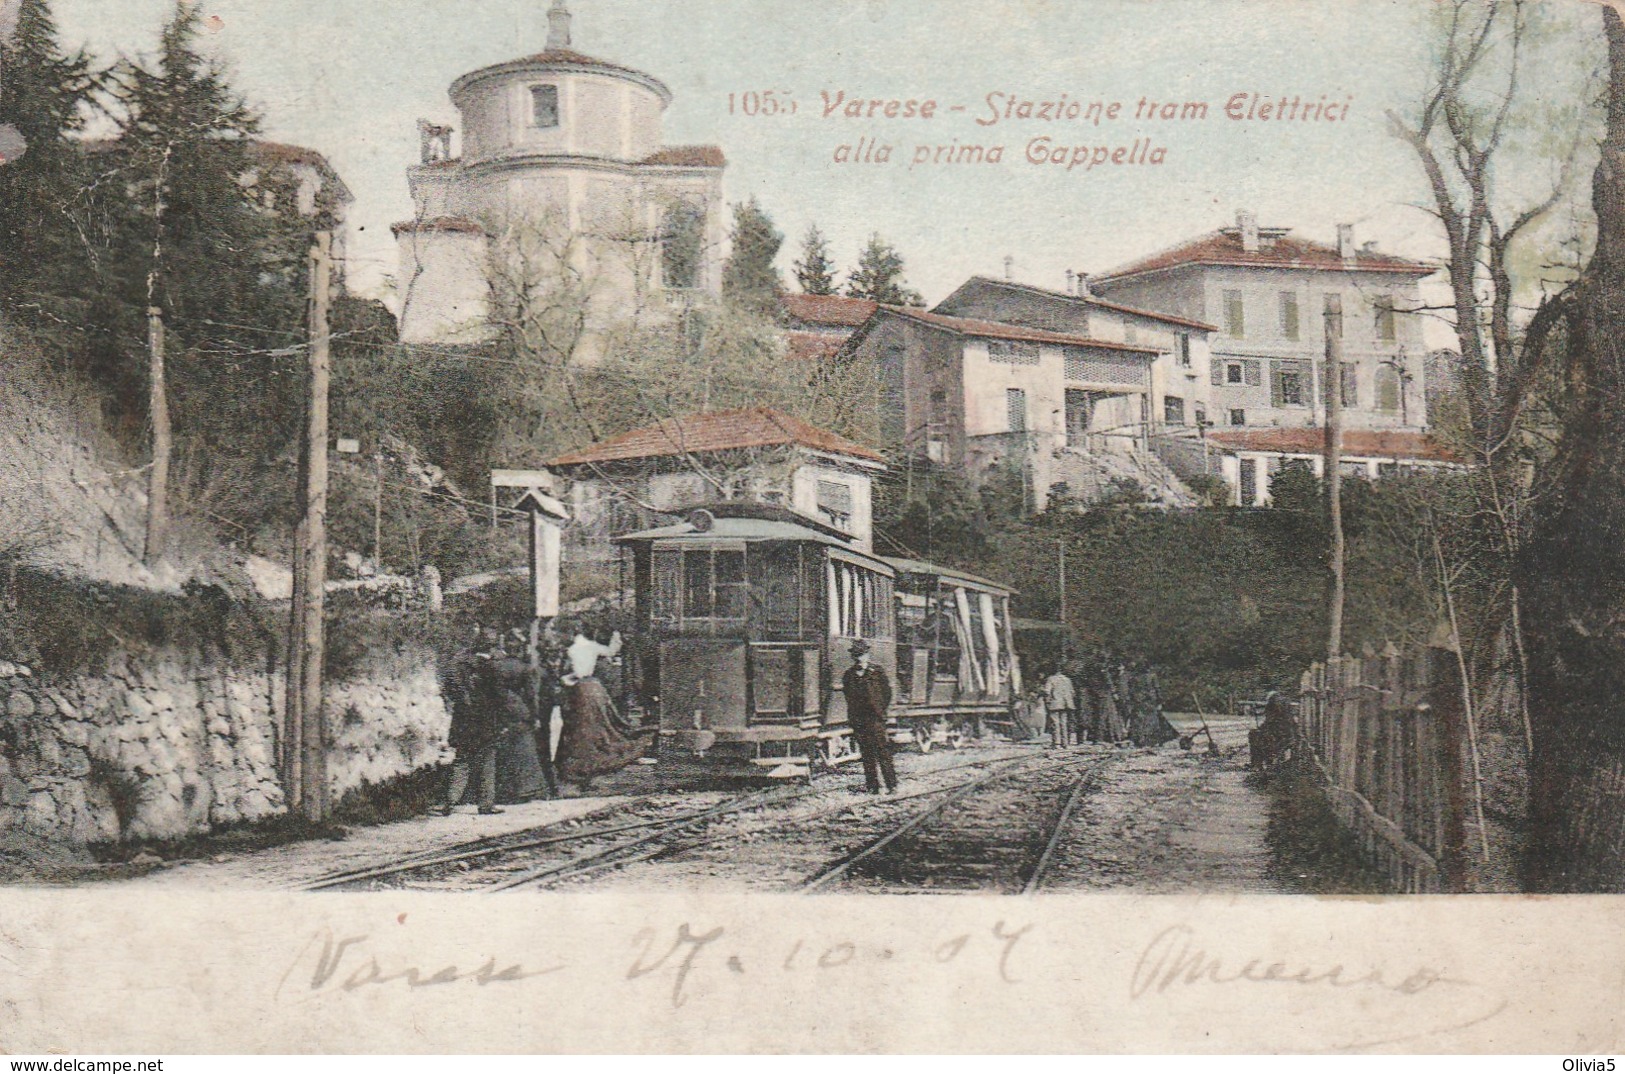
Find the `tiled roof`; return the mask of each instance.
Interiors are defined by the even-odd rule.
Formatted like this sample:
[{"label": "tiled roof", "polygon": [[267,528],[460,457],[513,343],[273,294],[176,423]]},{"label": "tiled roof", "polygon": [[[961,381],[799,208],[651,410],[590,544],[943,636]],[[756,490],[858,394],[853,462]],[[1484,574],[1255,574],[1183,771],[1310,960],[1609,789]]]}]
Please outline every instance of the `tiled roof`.
[{"label": "tiled roof", "polygon": [[391,230],[397,235],[409,232],[442,232],[484,235],[485,229],[475,221],[457,217],[436,217],[427,219],[406,221],[393,224]]},{"label": "tiled roof", "polygon": [[878,306],[874,300],[837,295],[815,295],[786,293],[780,297],[786,313],[792,319],[810,324],[856,328],[865,323],[874,313]]},{"label": "tiled roof", "polygon": [[791,445],[883,463],[881,455],[850,440],[767,406],[740,410],[707,412],[663,421],[613,437],[609,440],[556,457],[547,465],[566,466]]},{"label": "tiled roof", "polygon": [[1123,344],[1015,325],[954,317],[932,313],[910,307],[882,306],[884,312],[911,319],[958,334],[980,338],[991,338],[1077,346],[1154,356],[1163,352],[1155,348]]},{"label": "tiled roof", "polygon": [[[1198,321],[1109,301],[1094,295],[1081,296],[1028,284],[980,276],[975,276],[963,286],[975,284],[1033,293],[1046,297],[1060,299],[1074,303],[1106,309],[1117,312],[1203,331],[1217,331],[1217,326]],[[952,296],[938,305],[938,309],[952,301]]]},{"label": "tiled roof", "polygon": [[712,145],[666,146],[642,160],[641,164],[648,166],[661,166],[723,168],[727,165],[726,156],[720,147]]},{"label": "tiled roof", "polygon": [[788,343],[787,357],[794,362],[807,362],[818,361],[834,357],[846,343],[847,336],[833,333],[795,331],[786,332]]},{"label": "tiled roof", "polygon": [[1425,277],[1437,271],[1435,266],[1395,256],[1361,251],[1345,262],[1335,246],[1290,237],[1276,229],[1261,229],[1279,233],[1271,242],[1268,238],[1254,251],[1245,251],[1240,233],[1233,227],[1204,235],[1103,274],[1096,279],[1105,282],[1184,265],[1264,266],[1322,270],[1401,273]]},{"label": "tiled roof", "polygon": [[[1344,430],[1342,437],[1342,455],[1366,458],[1388,458],[1455,463],[1465,462],[1461,455],[1425,433],[1399,430]],[[1324,449],[1325,431],[1318,427],[1284,427],[1263,429],[1217,430],[1208,433],[1208,440],[1218,446],[1237,451],[1273,452],[1285,454],[1320,454]]]}]

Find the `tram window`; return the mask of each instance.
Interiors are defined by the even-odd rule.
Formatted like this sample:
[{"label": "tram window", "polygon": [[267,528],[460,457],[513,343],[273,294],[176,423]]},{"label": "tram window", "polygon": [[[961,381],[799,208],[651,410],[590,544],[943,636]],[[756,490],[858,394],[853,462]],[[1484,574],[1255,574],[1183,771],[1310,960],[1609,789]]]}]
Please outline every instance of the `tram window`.
[{"label": "tram window", "polygon": [[[746,554],[742,551],[721,551],[695,550],[683,553],[681,570],[682,604],[681,618],[686,621],[705,619],[744,619],[747,615],[750,588],[746,572]],[[657,618],[661,610],[659,602],[660,591],[657,583]],[[671,570],[673,588],[677,571]],[[666,618],[676,617],[667,612]]]},{"label": "tram window", "polygon": [[683,617],[687,619],[712,617],[714,607],[711,589],[712,580],[710,554],[705,552],[690,552],[684,556],[684,588]]},{"label": "tram window", "polygon": [[680,589],[682,573],[681,553],[673,551],[653,553],[653,583],[652,588],[653,598],[650,612],[652,621],[673,622],[678,619]]},{"label": "tram window", "polygon": [[797,548],[752,554],[749,564],[751,598],[759,600],[757,621],[766,636],[781,639],[800,637],[802,628],[800,561]]},{"label": "tram window", "polygon": [[715,579],[715,613],[718,618],[743,619],[747,615],[748,589],[746,574],[745,552],[739,551],[720,551],[715,553],[714,561]]}]

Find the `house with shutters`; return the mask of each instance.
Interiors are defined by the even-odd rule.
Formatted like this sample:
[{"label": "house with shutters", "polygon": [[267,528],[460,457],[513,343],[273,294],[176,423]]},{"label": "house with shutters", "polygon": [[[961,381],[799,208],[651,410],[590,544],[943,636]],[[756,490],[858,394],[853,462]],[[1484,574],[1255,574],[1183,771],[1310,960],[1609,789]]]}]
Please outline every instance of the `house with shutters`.
[{"label": "house with shutters", "polygon": [[1152,360],[1148,418],[1151,435],[1195,428],[1209,420],[1210,338],[1216,327],[1202,321],[1133,307],[1103,299],[1094,293],[1087,275],[1068,271],[1065,291],[980,275],[969,279],[933,309],[933,313],[1023,326],[1156,350]]},{"label": "house with shutters", "polygon": [[[1350,459],[1350,470],[1376,477],[1392,468],[1455,465],[1427,435],[1427,353],[1420,317],[1420,282],[1435,272],[1436,266],[1380,252],[1372,242],[1356,247],[1352,226],[1339,225],[1335,245],[1299,238],[1288,228],[1260,227],[1253,213],[1238,212],[1235,226],[1202,235],[1093,279],[1093,290],[1110,300],[1215,324],[1207,370],[1211,433],[1159,441],[1158,451],[1180,476],[1206,472],[1226,478],[1238,505],[1267,503],[1271,476],[1284,466],[1306,461],[1308,447],[1323,440],[1328,383],[1339,381],[1347,444],[1368,433],[1374,453]],[[1340,300],[1343,361],[1338,377],[1329,377],[1325,362],[1328,298]]]},{"label": "house with shutters", "polygon": [[1347,428],[1420,430],[1426,426],[1425,346],[1420,318],[1409,312],[1420,308],[1419,282],[1436,271],[1435,266],[1379,252],[1371,242],[1356,248],[1352,226],[1340,225],[1335,246],[1300,238],[1286,228],[1260,227],[1252,213],[1240,212],[1235,224],[1110,271],[1093,281],[1093,290],[1111,300],[1214,324],[1208,375],[1213,424],[1222,428],[1310,427],[1324,424],[1325,384],[1325,303],[1333,295],[1341,300],[1343,349],[1342,396]]},{"label": "house with shutters", "polygon": [[570,481],[567,499],[573,517],[564,534],[566,562],[609,567],[618,557],[612,538],[670,522],[670,516],[707,503],[745,501],[781,506],[820,521],[851,537],[856,548],[869,553],[873,546],[872,486],[874,477],[886,469],[884,457],[872,449],[773,408],[705,412],[660,421],[558,456],[547,463],[549,469]]},{"label": "house with shutters", "polygon": [[859,362],[876,372],[883,440],[895,454],[957,469],[976,483],[1005,468],[1019,471],[1028,490],[1028,507],[1041,511],[1056,494],[1091,499],[1115,478],[1133,478],[1164,502],[1177,505],[1190,495],[1151,451],[1155,364],[1165,353],[1162,344],[1117,342],[1079,333],[882,304],[845,345],[839,360]]}]

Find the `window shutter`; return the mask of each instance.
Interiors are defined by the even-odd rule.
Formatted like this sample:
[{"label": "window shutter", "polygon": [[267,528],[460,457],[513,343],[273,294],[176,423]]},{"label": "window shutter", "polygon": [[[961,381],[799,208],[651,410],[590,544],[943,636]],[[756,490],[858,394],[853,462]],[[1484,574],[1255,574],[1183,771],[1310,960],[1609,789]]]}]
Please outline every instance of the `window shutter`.
[{"label": "window shutter", "polygon": [[1273,407],[1278,408],[1285,406],[1284,390],[1282,380],[1282,372],[1278,369],[1271,369],[1271,402]]},{"label": "window shutter", "polygon": [[1223,362],[1218,359],[1212,359],[1210,364],[1211,366],[1211,384],[1217,386],[1222,385],[1223,381]]},{"label": "window shutter", "polygon": [[1343,396],[1343,406],[1352,408],[1359,407],[1358,393],[1357,366],[1352,363],[1344,363],[1342,370]]},{"label": "window shutter", "polygon": [[1245,384],[1250,387],[1259,387],[1262,382],[1261,363],[1255,359],[1243,362]]}]

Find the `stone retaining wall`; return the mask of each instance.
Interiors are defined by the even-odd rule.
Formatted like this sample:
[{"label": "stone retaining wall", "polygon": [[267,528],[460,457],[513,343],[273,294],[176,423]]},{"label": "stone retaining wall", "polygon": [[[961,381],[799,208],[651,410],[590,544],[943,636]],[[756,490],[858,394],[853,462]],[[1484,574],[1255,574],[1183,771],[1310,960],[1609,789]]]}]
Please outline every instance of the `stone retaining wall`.
[{"label": "stone retaining wall", "polygon": [[[97,671],[62,682],[46,681],[27,665],[0,661],[0,832],[18,829],[46,839],[82,843],[130,839],[168,839],[268,817],[285,810],[276,764],[283,686],[281,674],[220,668],[174,650],[156,652],[137,660],[118,655]],[[334,748],[329,767],[335,799],[365,783],[375,784],[444,760],[448,717],[441,700],[432,651],[399,651],[373,659],[348,681],[331,684],[327,695]]]}]

